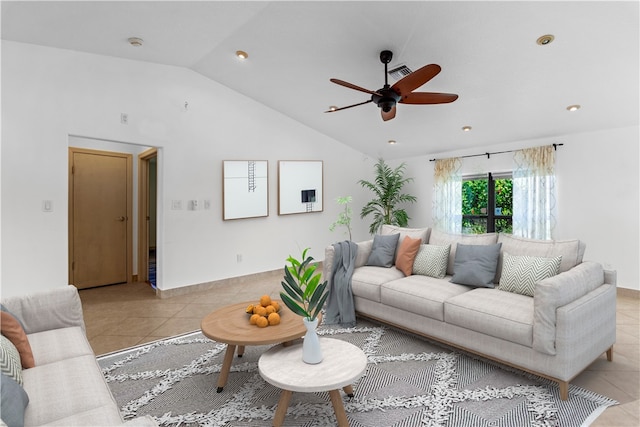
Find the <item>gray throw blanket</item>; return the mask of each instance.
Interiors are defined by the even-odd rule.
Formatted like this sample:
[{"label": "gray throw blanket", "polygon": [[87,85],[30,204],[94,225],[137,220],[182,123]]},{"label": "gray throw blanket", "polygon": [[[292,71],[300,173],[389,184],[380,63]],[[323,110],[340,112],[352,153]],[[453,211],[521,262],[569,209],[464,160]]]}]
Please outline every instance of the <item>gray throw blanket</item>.
[{"label": "gray throw blanket", "polygon": [[355,310],[353,301],[352,286],[352,275],[354,270],[357,251],[357,244],[351,241],[344,241],[333,244],[335,252],[334,260],[330,277],[331,283],[327,300],[325,315],[323,321],[324,324],[339,324],[344,327],[353,327],[356,323]]}]

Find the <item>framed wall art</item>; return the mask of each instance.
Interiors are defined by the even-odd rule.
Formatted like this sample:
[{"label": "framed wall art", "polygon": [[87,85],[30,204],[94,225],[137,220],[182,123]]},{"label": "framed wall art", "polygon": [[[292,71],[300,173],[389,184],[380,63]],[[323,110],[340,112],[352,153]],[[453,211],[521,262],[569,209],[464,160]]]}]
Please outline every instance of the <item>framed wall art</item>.
[{"label": "framed wall art", "polygon": [[239,160],[237,161],[223,161],[223,220],[263,217],[268,216],[268,162],[260,160]]},{"label": "framed wall art", "polygon": [[323,161],[278,161],[278,214],[282,215],[302,213],[323,212]]}]

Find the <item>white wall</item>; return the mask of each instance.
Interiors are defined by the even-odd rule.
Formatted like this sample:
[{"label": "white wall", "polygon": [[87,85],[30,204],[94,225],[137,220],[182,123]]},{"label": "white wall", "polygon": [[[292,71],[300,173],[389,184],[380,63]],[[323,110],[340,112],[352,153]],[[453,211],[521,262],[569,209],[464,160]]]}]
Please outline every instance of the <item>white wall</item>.
[{"label": "white wall", "polygon": [[[433,166],[432,158],[442,158],[523,148],[558,143],[564,143],[556,152],[557,197],[558,209],[557,225],[554,238],[559,239],[579,238],[586,243],[585,259],[601,262],[606,268],[618,270],[618,287],[640,290],[639,262],[640,258],[639,197],[640,128],[631,127],[518,142],[473,150],[443,153],[405,160],[407,164],[407,176],[415,177],[415,182],[407,189],[418,196],[418,203],[411,206],[408,211],[413,218],[411,226],[431,225]],[[511,170],[513,154],[501,154],[490,157],[474,157],[463,160],[463,173],[478,173]]]},{"label": "white wall", "polygon": [[[69,136],[73,135],[159,148],[158,174],[158,287],[164,290],[258,272],[282,268],[288,255],[298,255],[303,248],[312,247],[311,256],[322,260],[324,246],[345,238],[341,233],[327,231],[340,210],[334,198],[350,194],[354,195],[354,211],[358,212],[363,203],[357,180],[368,175],[373,163],[361,154],[190,70],[11,42],[2,41],[2,273],[2,294],[8,296],[68,284],[68,179],[67,175]],[[222,221],[222,160],[256,159],[269,161],[269,217],[263,218]],[[277,216],[277,160],[322,160],[324,164],[324,213]],[[211,210],[186,210],[186,202],[191,199],[212,201]],[[356,225],[355,240],[367,238],[366,225]],[[48,214],[42,211],[42,200],[53,200],[54,210]],[[171,200],[182,200],[183,210],[171,210]],[[129,125],[120,124],[120,113],[129,114]],[[242,263],[237,263],[236,254],[242,254]]]}]

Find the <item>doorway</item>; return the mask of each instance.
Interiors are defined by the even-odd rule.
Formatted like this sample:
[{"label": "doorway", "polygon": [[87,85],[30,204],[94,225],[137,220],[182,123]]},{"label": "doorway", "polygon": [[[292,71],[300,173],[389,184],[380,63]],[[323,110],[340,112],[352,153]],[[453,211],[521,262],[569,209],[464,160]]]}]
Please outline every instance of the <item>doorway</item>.
[{"label": "doorway", "polygon": [[138,277],[140,281],[147,282],[155,289],[157,288],[157,257],[156,250],[157,228],[157,149],[153,148],[141,153],[138,157],[138,183],[139,205],[138,232]]},{"label": "doorway", "polygon": [[69,282],[80,289],[130,282],[132,266],[132,229],[130,219],[132,215],[132,154],[69,147]]}]

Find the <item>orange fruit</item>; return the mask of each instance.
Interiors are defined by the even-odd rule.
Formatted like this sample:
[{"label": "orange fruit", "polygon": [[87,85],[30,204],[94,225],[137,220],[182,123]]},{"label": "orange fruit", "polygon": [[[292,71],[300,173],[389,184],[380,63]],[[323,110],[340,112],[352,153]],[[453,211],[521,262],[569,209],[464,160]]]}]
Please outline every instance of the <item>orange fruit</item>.
[{"label": "orange fruit", "polygon": [[280,307],[278,302],[273,300],[272,300],[271,304],[275,309],[275,311],[276,313],[280,311]]},{"label": "orange fruit", "polygon": [[266,307],[271,304],[271,299],[269,295],[263,295],[260,299],[260,304],[264,307]]},{"label": "orange fruit", "polygon": [[266,308],[261,306],[262,305],[257,305],[259,306],[254,306],[253,313],[261,316],[265,316],[267,315]]},{"label": "orange fruit", "polygon": [[281,319],[279,314],[275,312],[272,313],[268,315],[268,324],[272,326],[277,325],[279,324]]},{"label": "orange fruit", "polygon": [[269,322],[266,317],[260,316],[256,319],[256,325],[261,328],[263,328],[269,326]]},{"label": "orange fruit", "polygon": [[249,314],[253,313],[254,304],[253,306],[253,304],[249,304],[245,310],[245,312]]},{"label": "orange fruit", "polygon": [[267,315],[272,314],[270,313],[275,313],[276,311],[275,307],[273,305],[269,305],[265,307]]},{"label": "orange fruit", "polygon": [[249,321],[251,325],[255,325],[257,323],[257,319],[261,317],[263,317],[258,314],[254,314],[250,317]]}]

